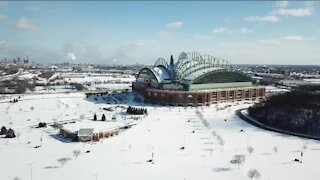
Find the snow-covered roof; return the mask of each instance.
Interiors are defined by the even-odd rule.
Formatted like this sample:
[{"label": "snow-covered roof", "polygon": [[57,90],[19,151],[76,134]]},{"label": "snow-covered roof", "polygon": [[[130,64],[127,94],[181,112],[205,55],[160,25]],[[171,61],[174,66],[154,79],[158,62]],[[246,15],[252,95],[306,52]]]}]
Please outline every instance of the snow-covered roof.
[{"label": "snow-covered roof", "polygon": [[192,73],[187,76],[186,76],[184,80],[189,80],[191,81],[203,75],[212,71],[214,71],[222,69],[223,68],[217,67],[210,67],[212,68],[208,68],[196,71]]},{"label": "snow-covered roof", "polygon": [[116,129],[122,126],[123,124],[122,122],[110,121],[99,121],[85,120],[81,120],[83,121],[78,121],[74,123],[65,124],[63,125],[63,129],[71,132],[76,132],[77,130],[79,134],[81,129],[85,135],[85,133],[89,133],[89,130],[92,129],[93,133],[97,133],[102,132],[106,130],[109,130]]}]

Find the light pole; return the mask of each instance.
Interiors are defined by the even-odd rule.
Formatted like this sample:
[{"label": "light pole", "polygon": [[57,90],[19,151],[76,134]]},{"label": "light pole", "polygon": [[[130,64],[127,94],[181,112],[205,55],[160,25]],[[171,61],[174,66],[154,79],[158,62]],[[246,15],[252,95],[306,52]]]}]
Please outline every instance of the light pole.
[{"label": "light pole", "polygon": [[247,136],[247,149],[249,147],[249,143],[250,141],[249,134],[244,130],[239,131],[242,132],[246,134]]},{"label": "light pole", "polygon": [[30,167],[30,179],[32,180],[33,178],[33,170],[32,166],[34,162],[30,162],[32,163],[29,163]]},{"label": "light pole", "polygon": [[152,145],[152,162],[154,159],[154,150],[153,152],[154,147]]},{"label": "light pole", "polygon": [[98,178],[99,172],[98,172],[94,175],[96,180],[98,180]]}]

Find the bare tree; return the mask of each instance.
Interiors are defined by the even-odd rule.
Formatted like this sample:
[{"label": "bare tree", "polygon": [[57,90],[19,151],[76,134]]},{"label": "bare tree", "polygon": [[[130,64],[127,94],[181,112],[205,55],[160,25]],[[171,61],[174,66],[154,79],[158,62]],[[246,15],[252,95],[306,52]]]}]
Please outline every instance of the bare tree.
[{"label": "bare tree", "polygon": [[69,160],[71,159],[69,158],[61,158],[57,160],[61,165],[62,168],[64,164]]},{"label": "bare tree", "polygon": [[22,180],[20,178],[16,176],[15,178],[14,176],[14,180]]},{"label": "bare tree", "polygon": [[248,171],[248,177],[252,180],[253,179],[257,179],[261,177],[261,175],[259,171],[255,169],[252,169]]},{"label": "bare tree", "polygon": [[238,166],[239,169],[241,164],[242,165],[245,161],[245,156],[243,155],[234,155],[231,161],[230,162],[230,163],[235,164],[239,165]]},{"label": "bare tree", "polygon": [[217,137],[218,144],[222,146],[225,144],[225,141],[222,139],[220,135],[215,136]]},{"label": "bare tree", "polygon": [[273,149],[276,154],[278,151],[278,147],[276,146],[274,146]]},{"label": "bare tree", "polygon": [[212,130],[211,134],[214,136],[217,136],[217,134],[215,130]]},{"label": "bare tree", "polygon": [[247,151],[249,152],[250,156],[254,150],[254,148],[250,146],[247,148]]},{"label": "bare tree", "polygon": [[79,156],[81,152],[79,151],[81,150],[75,150],[74,149],[73,154],[76,159],[78,155]]},{"label": "bare tree", "polygon": [[82,113],[80,116],[80,119],[84,119],[85,117],[84,113],[83,115]]},{"label": "bare tree", "polygon": [[20,132],[16,132],[16,137],[18,138],[19,142],[20,145],[20,134],[21,136]]},{"label": "bare tree", "polygon": [[308,142],[304,143],[302,147],[304,149],[302,150],[307,150],[308,146],[307,147],[307,143]]}]

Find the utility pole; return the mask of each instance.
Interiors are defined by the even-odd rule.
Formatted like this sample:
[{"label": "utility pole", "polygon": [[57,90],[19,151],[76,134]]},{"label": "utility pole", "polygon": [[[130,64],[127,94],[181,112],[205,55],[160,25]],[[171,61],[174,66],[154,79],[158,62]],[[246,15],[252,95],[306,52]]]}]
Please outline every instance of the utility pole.
[{"label": "utility pole", "polygon": [[248,133],[244,130],[242,131],[240,131],[246,134],[247,136],[247,149],[249,147],[250,139],[250,137]]}]

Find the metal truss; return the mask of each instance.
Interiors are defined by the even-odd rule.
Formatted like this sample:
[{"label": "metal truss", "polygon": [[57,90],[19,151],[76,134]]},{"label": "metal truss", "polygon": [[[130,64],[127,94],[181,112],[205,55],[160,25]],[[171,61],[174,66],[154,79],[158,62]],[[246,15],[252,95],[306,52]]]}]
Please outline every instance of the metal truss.
[{"label": "metal truss", "polygon": [[169,65],[168,64],[166,60],[162,58],[161,58],[157,59],[157,60],[154,65],[154,67],[163,66],[167,69]]},{"label": "metal truss", "polygon": [[187,76],[197,71],[205,69],[211,69],[215,68],[220,69],[230,70],[232,69],[232,65],[227,61],[223,59],[212,57],[214,56],[206,55],[202,55],[196,52],[192,52],[188,53],[182,52],[179,57],[177,64],[176,73],[177,71],[177,79],[182,80]]}]

